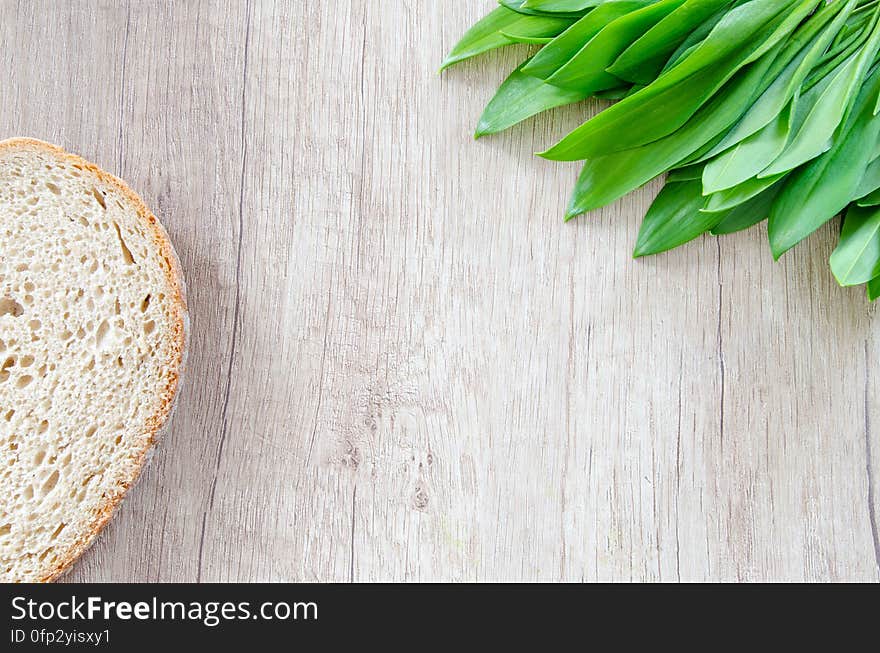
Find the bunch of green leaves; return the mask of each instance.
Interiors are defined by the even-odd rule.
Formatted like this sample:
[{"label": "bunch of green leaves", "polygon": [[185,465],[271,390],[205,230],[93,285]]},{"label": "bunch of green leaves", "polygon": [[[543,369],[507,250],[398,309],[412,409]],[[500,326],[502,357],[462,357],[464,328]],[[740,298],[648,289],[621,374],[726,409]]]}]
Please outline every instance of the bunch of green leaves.
[{"label": "bunch of green leaves", "polygon": [[471,28],[449,54],[443,68],[499,47],[520,43],[539,47],[503,83],[479,119],[476,137],[499,132],[544,111],[590,98],[618,100],[540,155],[551,160],[585,162],[568,207],[567,219],[606,205],[665,173],[666,182],[644,219],[634,252],[637,257],[669,250],[705,234],[730,234],[767,220],[771,250],[776,259],[837,215],[844,215],[839,243],[829,262],[841,286],[866,284],[869,299],[880,297],[880,17],[880,0],[501,0],[501,5]]}]

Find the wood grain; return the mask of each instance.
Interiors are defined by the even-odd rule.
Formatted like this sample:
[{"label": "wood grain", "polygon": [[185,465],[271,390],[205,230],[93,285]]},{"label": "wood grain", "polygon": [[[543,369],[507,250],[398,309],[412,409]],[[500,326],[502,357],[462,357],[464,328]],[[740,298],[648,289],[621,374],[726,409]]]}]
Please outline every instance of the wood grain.
[{"label": "wood grain", "polygon": [[880,577],[880,383],[878,322],[860,292],[836,289],[827,267],[833,226],[775,265],[760,229],[718,240],[708,238],[666,255],[634,263],[629,257],[639,223],[657,184],[567,226],[559,219],[577,170],[530,156],[597,109],[588,103],[539,118],[498,137],[473,143],[471,132],[483,105],[524,50],[503,51],[437,76],[443,53],[493,2],[250,1],[0,2],[0,78],[3,84],[0,136],[28,135],[56,142],[126,178],[162,219],[177,246],[188,278],[194,330],[188,378],[169,437],[112,524],[67,578],[77,581],[497,581],[618,580],[877,581]]}]

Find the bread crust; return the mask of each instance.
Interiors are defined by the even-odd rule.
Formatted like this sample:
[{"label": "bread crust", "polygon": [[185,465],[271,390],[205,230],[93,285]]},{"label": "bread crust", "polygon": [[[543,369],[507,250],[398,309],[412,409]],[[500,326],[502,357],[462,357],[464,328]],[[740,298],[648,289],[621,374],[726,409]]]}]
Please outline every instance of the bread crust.
[{"label": "bread crust", "polygon": [[133,207],[142,223],[146,226],[159,253],[175,312],[173,319],[173,334],[172,359],[167,363],[170,371],[164,387],[160,389],[160,408],[147,422],[145,445],[133,455],[130,478],[123,479],[121,490],[108,497],[95,509],[91,525],[84,535],[77,540],[65,556],[45,570],[36,582],[51,582],[66,572],[94,541],[109,521],[131,487],[135,484],[164,432],[174,408],[186,363],[190,326],[186,297],[186,286],[179,259],[165,229],[139,196],[122,180],[80,157],[52,144],[33,138],[17,137],[0,141],[0,153],[10,150],[33,150],[47,152],[72,165],[77,165],[96,175],[102,182],[117,189]]}]

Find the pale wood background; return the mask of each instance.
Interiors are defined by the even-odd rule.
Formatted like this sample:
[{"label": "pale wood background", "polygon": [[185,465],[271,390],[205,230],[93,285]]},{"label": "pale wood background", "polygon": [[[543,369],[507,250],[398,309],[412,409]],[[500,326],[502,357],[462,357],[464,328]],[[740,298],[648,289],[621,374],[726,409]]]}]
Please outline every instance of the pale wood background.
[{"label": "pale wood background", "polygon": [[656,184],[588,218],[566,225],[559,218],[578,169],[530,157],[596,108],[582,106],[533,121],[501,137],[474,143],[469,135],[484,104],[524,50],[503,52],[437,76],[438,63],[467,26],[494,5],[491,0],[440,2],[421,0],[94,2],[0,0],[0,136],[28,135],[59,143],[129,180],[169,228],[188,277],[193,326],[189,375],[169,436],[117,517],[68,578],[77,581],[662,580],[879,580],[880,422],[877,319],[860,292],[836,289],[826,265],[832,228],[773,265],[762,231],[700,241],[671,254],[635,263],[629,257],[641,216],[657,189]]}]

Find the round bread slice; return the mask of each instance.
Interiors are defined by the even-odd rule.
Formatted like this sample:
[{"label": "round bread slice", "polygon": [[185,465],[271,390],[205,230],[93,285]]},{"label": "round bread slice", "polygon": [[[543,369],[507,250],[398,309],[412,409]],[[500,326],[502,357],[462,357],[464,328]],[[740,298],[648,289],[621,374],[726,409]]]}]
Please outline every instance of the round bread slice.
[{"label": "round bread slice", "polygon": [[0,141],[0,581],[48,582],[66,570],[95,538],[138,476],[171,411],[184,364],[188,324],[184,284],[178,261],[166,232],[129,186],[91,164],[52,145],[27,138]]}]

